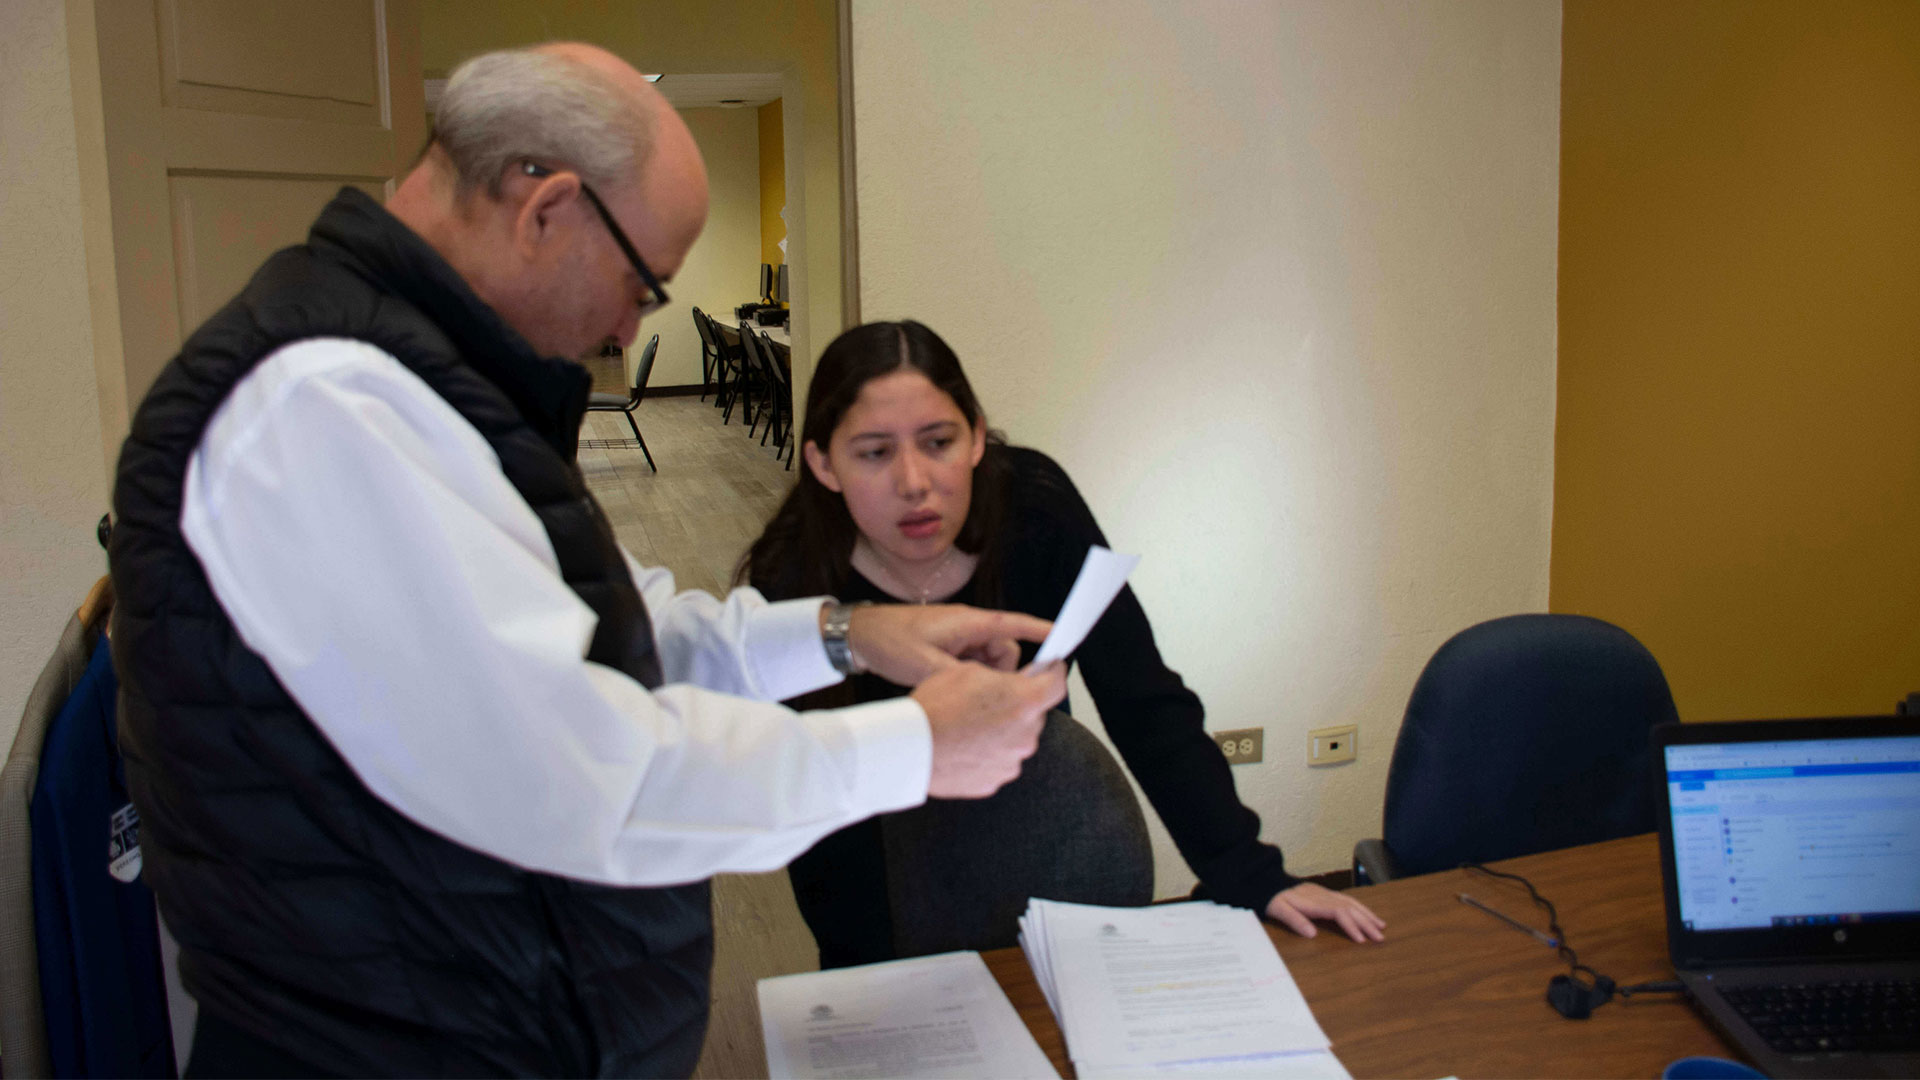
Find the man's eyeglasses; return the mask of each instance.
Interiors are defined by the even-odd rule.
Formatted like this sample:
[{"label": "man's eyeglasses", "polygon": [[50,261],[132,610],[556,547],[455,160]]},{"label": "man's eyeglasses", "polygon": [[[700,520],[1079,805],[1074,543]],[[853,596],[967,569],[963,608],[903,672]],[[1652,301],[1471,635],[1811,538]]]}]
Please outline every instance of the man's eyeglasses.
[{"label": "man's eyeglasses", "polygon": [[[660,281],[649,268],[595,191],[582,179],[580,188],[600,216],[610,233],[649,291],[649,295],[638,303],[641,316],[646,316],[665,306],[670,299]],[[552,170],[531,161],[522,162],[522,168],[526,175],[537,178],[552,175]]]}]

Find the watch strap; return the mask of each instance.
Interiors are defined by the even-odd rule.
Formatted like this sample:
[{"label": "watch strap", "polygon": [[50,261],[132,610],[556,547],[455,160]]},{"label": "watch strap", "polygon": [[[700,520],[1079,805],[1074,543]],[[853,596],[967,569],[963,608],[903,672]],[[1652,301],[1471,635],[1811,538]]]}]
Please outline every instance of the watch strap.
[{"label": "watch strap", "polygon": [[829,663],[844,676],[862,674],[865,669],[853,652],[848,636],[853,612],[867,604],[863,603],[848,604],[835,600],[828,604],[822,626],[823,642]]}]

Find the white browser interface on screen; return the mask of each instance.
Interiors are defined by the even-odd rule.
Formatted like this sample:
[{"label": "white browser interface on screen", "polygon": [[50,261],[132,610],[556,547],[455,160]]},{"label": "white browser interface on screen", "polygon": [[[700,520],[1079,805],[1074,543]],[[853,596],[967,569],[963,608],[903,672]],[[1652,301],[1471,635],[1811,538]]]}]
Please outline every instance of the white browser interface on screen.
[{"label": "white browser interface on screen", "polygon": [[1691,930],[1726,930],[1920,917],[1920,736],[1667,746],[1665,750],[1681,920]]}]

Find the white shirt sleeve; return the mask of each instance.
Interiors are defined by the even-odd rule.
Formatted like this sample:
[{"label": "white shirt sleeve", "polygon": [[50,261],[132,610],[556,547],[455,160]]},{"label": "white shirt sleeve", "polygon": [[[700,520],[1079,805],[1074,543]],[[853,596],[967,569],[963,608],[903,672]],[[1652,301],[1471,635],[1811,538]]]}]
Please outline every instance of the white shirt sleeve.
[{"label": "white shirt sleeve", "polygon": [[320,338],[285,346],[254,369],[217,412],[187,468],[182,530],[234,626],[370,790],[408,818],[455,841],[526,868],[616,885],[663,885],[780,866],[843,824],[924,801],[932,756],[926,717],[910,698],[800,715],[770,701],[834,682],[818,633],[818,599],[771,604],[749,589],[719,600],[703,593],[674,594],[671,574],[637,568],[668,684],[652,693],[621,672],[583,659],[598,619],[559,576],[557,560],[539,519],[506,479],[487,441],[424,383],[386,353],[363,342]]},{"label": "white shirt sleeve", "polygon": [[823,596],[769,604],[754,588],[739,588],[722,601],[701,590],[676,591],[671,571],[664,567],[645,568],[622,548],[622,554],[648,609],[666,682],[688,682],[713,690],[769,701],[783,700],[838,682],[842,678],[826,657],[819,624]]}]

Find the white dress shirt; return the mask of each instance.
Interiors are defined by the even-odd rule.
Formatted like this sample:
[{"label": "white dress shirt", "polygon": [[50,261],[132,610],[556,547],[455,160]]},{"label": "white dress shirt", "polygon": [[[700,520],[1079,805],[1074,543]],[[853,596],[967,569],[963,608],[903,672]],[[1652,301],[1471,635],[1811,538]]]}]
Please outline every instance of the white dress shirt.
[{"label": "white dress shirt", "polygon": [[666,685],[651,692],[622,672],[584,659],[598,617],[561,579],[551,542],[535,514],[506,478],[490,445],[452,407],[389,354],[365,342],[328,338],[290,343],[256,366],[215,414],[187,469],[183,532],[239,633],[374,794],[422,827],[524,868],[616,885],[662,885],[782,866],[830,831],[873,814],[920,804],[926,797],[932,751],[925,713],[910,698],[800,715],[773,702],[837,682],[819,634],[820,598],[771,604],[750,588],[718,600],[703,591],[676,592],[670,572],[627,561],[650,614]]}]

